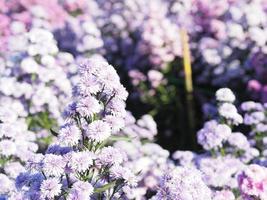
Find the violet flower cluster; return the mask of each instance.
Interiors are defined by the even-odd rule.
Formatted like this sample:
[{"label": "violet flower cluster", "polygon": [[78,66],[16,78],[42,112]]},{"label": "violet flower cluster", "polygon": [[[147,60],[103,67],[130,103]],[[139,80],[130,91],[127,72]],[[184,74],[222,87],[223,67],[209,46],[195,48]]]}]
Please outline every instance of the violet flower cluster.
[{"label": "violet flower cluster", "polygon": [[157,144],[153,142],[157,133],[157,126],[153,118],[149,115],[145,115],[137,120],[128,112],[125,123],[125,127],[118,133],[121,136],[127,136],[132,140],[122,141],[118,141],[114,143],[114,147],[118,148],[125,152],[126,152],[127,160],[122,165],[130,168],[133,172],[137,174],[137,178],[138,182],[137,186],[133,188],[124,188],[124,198],[129,199],[142,199],[151,193],[155,193],[161,180],[161,177],[165,171],[174,166],[172,162],[169,159],[169,152]]},{"label": "violet flower cluster", "polygon": [[34,142],[36,142],[36,137],[34,133],[27,130],[27,125],[25,119],[18,116],[16,112],[10,108],[1,107],[0,110],[0,172],[0,198],[5,199],[8,195],[11,199],[15,199],[16,195],[16,189],[14,181],[19,174],[26,172],[25,164],[27,160],[34,156],[36,151],[38,150],[38,145]]},{"label": "violet flower cluster", "polygon": [[80,66],[80,83],[74,88],[73,101],[68,107],[65,112],[67,119],[64,125],[59,129],[58,133],[57,142],[49,147],[45,155],[39,154],[28,160],[30,171],[19,175],[16,180],[16,185],[19,191],[23,193],[23,198],[52,199],[87,199],[94,198],[109,199],[118,198],[122,193],[122,188],[126,186],[131,187],[136,185],[137,181],[133,172],[128,168],[120,165],[125,161],[126,157],[124,153],[115,147],[105,145],[111,135],[118,130],[122,128],[121,124],[115,122],[123,120],[126,114],[125,107],[125,101],[128,95],[124,87],[120,84],[120,80],[113,67],[103,60],[98,59],[94,60],[89,60]]},{"label": "violet flower cluster", "polygon": [[[266,175],[267,166],[265,149],[266,151],[266,130],[264,129],[266,121],[265,110],[265,105],[251,101],[245,102],[241,104],[241,108],[243,117],[239,114],[237,109],[234,105],[235,96],[231,90],[227,88],[221,88],[216,92],[217,106],[217,117],[214,119],[205,123],[203,128],[197,134],[198,141],[205,151],[200,154],[188,151],[177,151],[173,154],[173,158],[179,166],[196,168],[203,173],[203,180],[212,190],[212,199],[236,199],[240,198],[245,200],[256,199],[266,199]],[[247,131],[243,132],[240,128],[240,124],[247,127]],[[241,120],[235,120],[239,118]]]}]

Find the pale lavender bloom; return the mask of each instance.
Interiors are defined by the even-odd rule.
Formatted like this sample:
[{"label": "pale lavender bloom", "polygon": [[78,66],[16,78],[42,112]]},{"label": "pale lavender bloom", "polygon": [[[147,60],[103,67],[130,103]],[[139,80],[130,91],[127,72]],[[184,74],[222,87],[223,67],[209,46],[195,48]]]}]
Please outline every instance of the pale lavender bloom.
[{"label": "pale lavender bloom", "polygon": [[83,151],[79,152],[72,152],[66,155],[69,155],[68,161],[68,165],[73,171],[78,172],[83,172],[89,169],[89,167],[93,164],[93,160],[95,157],[93,153],[88,151]]},{"label": "pale lavender bloom", "polygon": [[222,88],[216,91],[216,100],[220,102],[227,102],[231,103],[235,101],[235,96],[232,91],[228,88]]},{"label": "pale lavender bloom", "polygon": [[216,158],[208,157],[200,157],[196,160],[197,162],[197,166],[200,171],[203,172],[204,176],[203,177],[206,184],[213,187],[225,187],[236,188],[237,186],[237,181],[235,176],[236,176],[238,172],[244,168],[245,166],[239,159],[231,157],[232,156],[227,156],[223,157],[221,156]]},{"label": "pale lavender bloom", "polygon": [[263,109],[262,105],[253,101],[246,101],[248,102],[243,102],[241,105],[241,109],[244,111],[249,111],[256,110],[261,111]]},{"label": "pale lavender bloom", "polygon": [[219,114],[227,120],[227,122],[232,123],[235,125],[237,125],[243,122],[243,119],[241,115],[239,114],[238,113],[236,108],[233,104],[229,103],[224,103],[220,105],[218,109]]},{"label": "pale lavender bloom", "polygon": [[215,191],[213,195],[213,200],[235,200],[235,196],[232,191],[228,190],[223,190],[219,191]]},{"label": "pale lavender bloom", "polygon": [[108,103],[108,104],[106,108],[106,112],[115,116],[120,117],[124,117],[126,116],[126,112],[125,109],[126,105],[124,101],[120,99],[114,98]]},{"label": "pale lavender bloom", "polygon": [[15,154],[17,150],[16,144],[10,140],[5,139],[1,141],[0,142],[0,154],[5,155],[3,156],[8,156],[15,155]]},{"label": "pale lavender bloom", "polygon": [[41,196],[44,199],[52,199],[59,195],[60,195],[61,191],[62,185],[57,178],[50,178],[43,181],[40,188]]},{"label": "pale lavender bloom", "polygon": [[[20,130],[19,131],[17,125],[16,127],[17,123],[15,122],[11,123],[4,123],[0,124],[0,136],[3,137],[5,136],[9,138],[14,138],[19,134]],[[23,129],[20,131],[28,129],[26,128],[27,129]],[[21,128],[23,128],[22,126]]]},{"label": "pale lavender bloom", "polygon": [[244,150],[248,149],[250,146],[250,144],[245,135],[239,132],[233,132],[229,137],[227,140],[230,145],[239,149]]},{"label": "pale lavender bloom", "polygon": [[194,153],[190,151],[181,151],[177,150],[179,151],[175,151],[172,156],[173,159],[179,161],[179,164],[182,166],[193,166],[194,164],[195,153]]},{"label": "pale lavender bloom", "polygon": [[13,184],[12,180],[9,179],[8,176],[7,176],[4,174],[0,173],[0,186],[1,184],[0,190],[0,194],[6,194],[12,190],[13,188]]},{"label": "pale lavender bloom", "polygon": [[102,67],[104,68],[99,71],[99,78],[101,82],[102,82],[104,87],[107,92],[111,92],[112,93],[114,89],[116,89],[120,84],[120,80],[119,76],[118,76],[116,71],[112,66],[107,64]]},{"label": "pale lavender bloom", "polygon": [[135,86],[139,85],[140,83],[146,81],[146,76],[142,73],[139,71],[135,69],[131,70],[128,72],[128,75],[131,79],[132,84]]},{"label": "pale lavender bloom", "polygon": [[155,88],[157,88],[161,83],[163,79],[163,74],[160,72],[156,70],[149,70],[148,74],[148,78],[150,82],[152,87]]},{"label": "pale lavender bloom", "polygon": [[157,193],[152,199],[153,200],[171,199],[180,200],[211,200],[211,192],[207,185],[203,182],[201,172],[193,168],[177,167],[172,170],[167,171],[162,178],[159,186],[160,188]]},{"label": "pale lavender bloom", "polygon": [[96,99],[92,96],[85,96],[87,97],[80,98],[77,104],[77,108],[76,109],[79,114],[84,117],[90,116],[94,116],[92,115],[95,114],[99,113],[102,107],[99,103],[97,99]]},{"label": "pale lavender bloom", "polygon": [[126,101],[126,100],[128,97],[128,93],[126,89],[123,85],[120,84],[119,83],[115,89],[114,87],[113,94],[117,96],[115,97],[121,100]]},{"label": "pale lavender bloom", "polygon": [[202,145],[204,149],[208,150],[216,148],[221,147],[224,141],[226,141],[229,136],[231,135],[231,131],[230,127],[224,124],[218,124],[215,120],[211,120],[211,121],[206,122],[204,126],[197,134],[198,143]]},{"label": "pale lavender bloom", "polygon": [[246,149],[245,153],[244,153],[240,159],[242,159],[240,160],[246,163],[250,162],[252,159],[257,158],[260,154],[259,150],[255,148],[251,147],[247,149]]},{"label": "pale lavender bloom", "polygon": [[125,194],[127,199],[141,199],[146,195],[147,189],[145,187],[141,187],[133,188],[128,186],[124,186],[126,187],[123,187],[123,191]]},{"label": "pale lavender bloom", "polygon": [[125,120],[122,118],[117,117],[112,115],[108,115],[102,120],[105,122],[109,124],[112,130],[112,133],[115,134],[123,128],[125,124]]},{"label": "pale lavender bloom", "polygon": [[74,183],[67,198],[67,200],[81,200],[90,199],[90,195],[92,195],[94,190],[93,186],[90,183],[82,181],[78,181]]},{"label": "pale lavender bloom", "polygon": [[10,162],[9,164],[8,162],[4,168],[5,173],[11,177],[11,178],[15,178],[21,173],[25,172],[26,170],[25,168],[21,163],[17,162]]},{"label": "pale lavender bloom", "polygon": [[256,123],[256,131],[259,132],[266,132],[267,130],[267,125],[262,123],[258,123],[257,125]]},{"label": "pale lavender bloom", "polygon": [[103,165],[107,165],[109,166],[114,165],[118,165],[122,163],[122,162],[126,160],[126,156],[123,151],[122,153],[119,149],[109,146],[110,147],[104,147],[99,154],[98,157],[99,162]]},{"label": "pale lavender bloom", "polygon": [[151,115],[144,115],[137,121],[137,125],[141,127],[142,127],[147,130],[147,132],[143,131],[141,131],[139,137],[146,138],[152,140],[153,138],[157,133],[157,125],[155,121],[154,120]]},{"label": "pale lavender bloom", "polygon": [[64,169],[66,165],[66,163],[63,158],[62,156],[58,155],[50,154],[46,154],[44,157],[43,164],[43,168],[42,168],[45,174],[49,176],[55,176],[59,177],[60,176],[64,173]]},{"label": "pale lavender bloom", "polygon": [[40,153],[37,153],[33,155],[28,159],[27,163],[27,167],[31,170],[35,170],[40,171],[42,167],[42,162],[44,158],[44,155]]},{"label": "pale lavender bloom", "polygon": [[110,170],[111,176],[114,179],[123,179],[126,183],[127,185],[135,187],[136,185],[137,187],[137,181],[136,177],[132,172],[132,171],[125,167],[123,167],[119,165],[116,165],[112,166]]},{"label": "pale lavender bloom", "polygon": [[248,114],[246,113],[244,117],[244,124],[249,125],[258,124],[264,120],[265,119],[265,115],[264,113],[260,111],[255,111],[257,112],[253,112]]},{"label": "pale lavender bloom", "polygon": [[0,120],[3,122],[12,123],[10,122],[15,122],[18,117],[16,113],[17,112],[15,112],[7,107],[5,107],[1,106],[0,111]]},{"label": "pale lavender bloom", "polygon": [[88,138],[97,142],[102,142],[108,138],[111,134],[111,128],[109,124],[101,120],[97,120],[95,121],[94,121],[90,124],[89,125],[87,130],[86,131],[86,135]]},{"label": "pale lavender bloom", "polygon": [[105,68],[106,64],[107,66],[108,64],[103,57],[99,57],[95,58],[89,59],[83,61],[79,67],[79,71],[83,77],[84,76],[91,74],[92,74],[96,76],[99,76],[99,72],[100,70]]},{"label": "pale lavender bloom", "polygon": [[66,124],[60,128],[58,138],[58,140],[62,145],[73,146],[77,144],[81,138],[81,133],[79,129],[76,125],[69,123]]},{"label": "pale lavender bloom", "polygon": [[101,89],[101,85],[98,81],[96,76],[91,75],[87,75],[80,78],[80,81],[78,86],[79,90],[79,92],[82,96],[86,96],[92,94],[97,94],[98,91],[99,93],[102,88]]}]

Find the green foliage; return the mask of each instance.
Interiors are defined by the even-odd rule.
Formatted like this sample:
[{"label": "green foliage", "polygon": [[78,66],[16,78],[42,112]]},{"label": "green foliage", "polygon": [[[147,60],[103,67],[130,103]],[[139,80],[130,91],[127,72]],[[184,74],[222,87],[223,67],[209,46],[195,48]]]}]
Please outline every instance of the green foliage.
[{"label": "green foliage", "polygon": [[29,115],[26,119],[28,126],[30,130],[43,129],[49,130],[53,127],[57,125],[57,123],[55,119],[51,118],[51,117],[48,112],[40,112],[38,113],[33,115]]}]

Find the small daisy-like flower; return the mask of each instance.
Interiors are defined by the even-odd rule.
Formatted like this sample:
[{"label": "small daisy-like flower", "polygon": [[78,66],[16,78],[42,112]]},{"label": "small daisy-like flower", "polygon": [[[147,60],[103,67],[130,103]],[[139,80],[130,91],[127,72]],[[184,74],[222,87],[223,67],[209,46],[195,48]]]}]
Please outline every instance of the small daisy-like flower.
[{"label": "small daisy-like flower", "polygon": [[123,128],[125,124],[125,120],[123,118],[119,118],[112,115],[108,115],[102,120],[106,122],[110,125],[110,126],[112,130],[112,133],[116,133],[121,129]]},{"label": "small daisy-like flower", "polygon": [[78,200],[89,199],[91,194],[93,194],[94,189],[92,185],[90,183],[82,181],[78,181],[74,183],[69,194],[67,198],[67,200]]},{"label": "small daisy-like flower", "polygon": [[111,134],[111,128],[108,123],[105,122],[101,120],[97,120],[89,124],[87,132],[86,130],[86,135],[88,138],[97,142],[101,142],[108,138]]},{"label": "small daisy-like flower", "polygon": [[83,172],[87,170],[93,163],[94,155],[93,153],[88,151],[83,151],[85,152],[72,152],[70,155],[70,156],[68,164],[71,169],[78,172]]},{"label": "small daisy-like flower", "polygon": [[84,96],[86,96],[92,94],[96,94],[101,90],[101,86],[98,81],[96,77],[92,75],[89,75],[81,77],[80,82],[78,86],[79,90],[79,93]]},{"label": "small daisy-like flower", "polygon": [[43,169],[44,173],[48,175],[49,176],[55,176],[59,177],[60,176],[64,173],[64,169],[66,165],[66,163],[63,158],[62,156],[58,155],[50,154],[46,154],[43,161]]},{"label": "small daisy-like flower", "polygon": [[80,98],[77,104],[77,109],[76,109],[79,114],[84,117],[89,116],[91,116],[96,113],[101,112],[99,111],[103,108],[102,107],[99,103],[98,100],[91,96],[86,96],[88,97]]},{"label": "small daisy-like flower", "polygon": [[128,184],[126,185],[132,186],[136,186],[137,184],[137,179],[136,177],[128,168],[117,165],[115,165],[110,169],[111,173],[111,177],[114,179],[122,179]]},{"label": "small daisy-like flower", "polygon": [[40,188],[41,192],[41,197],[45,199],[52,199],[57,196],[61,193],[61,190],[62,184],[60,184],[58,179],[56,178],[50,178],[48,179],[43,181]]},{"label": "small daisy-like flower", "polygon": [[71,146],[78,144],[79,140],[81,136],[81,135],[80,131],[78,127],[70,123],[68,123],[61,127],[59,134],[58,139],[60,143],[64,145]]},{"label": "small daisy-like flower", "polygon": [[104,147],[101,151],[101,152],[98,156],[98,158],[101,164],[106,165],[116,165],[120,164],[126,159],[126,155],[122,153],[121,152],[120,150],[110,146],[108,147]]}]

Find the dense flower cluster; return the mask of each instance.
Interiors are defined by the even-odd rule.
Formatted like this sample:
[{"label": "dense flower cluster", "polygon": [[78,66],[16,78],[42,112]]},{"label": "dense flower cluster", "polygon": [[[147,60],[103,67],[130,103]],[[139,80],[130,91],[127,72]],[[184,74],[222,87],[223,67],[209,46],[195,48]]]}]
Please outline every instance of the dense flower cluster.
[{"label": "dense flower cluster", "polygon": [[[59,53],[56,43],[51,32],[40,28],[34,28],[27,32],[23,29],[23,24],[21,24],[22,28],[21,32],[9,38],[10,46],[9,50],[5,56],[4,61],[5,65],[1,72],[1,86],[0,90],[1,94],[1,98],[8,97],[15,101],[20,101],[24,108],[27,115],[48,111],[54,118],[59,119],[61,111],[63,110],[62,103],[66,103],[66,99],[70,98],[71,84],[67,77],[67,75],[61,62],[64,62],[65,56],[63,53]],[[21,43],[21,46],[13,44],[16,42],[17,44]],[[16,50],[11,48],[16,47]]]},{"label": "dense flower cluster", "polygon": [[127,159],[122,165],[128,167],[137,174],[138,185],[134,188],[124,188],[125,196],[126,199],[142,199],[150,193],[156,192],[160,181],[163,175],[164,171],[173,166],[173,165],[168,158],[169,156],[169,152],[153,142],[157,133],[157,128],[155,123],[153,119],[150,115],[143,115],[140,119],[136,120],[129,112],[126,118],[126,125],[118,134],[122,136],[128,136],[132,141],[118,141],[114,143],[115,147],[120,149],[126,153]]},{"label": "dense flower cluster", "polygon": [[[266,119],[265,105],[251,101],[245,102],[241,104],[242,118],[234,104],[235,97],[232,91],[227,88],[221,88],[216,92],[217,106],[217,117],[213,120],[206,122],[201,130],[197,134],[198,141],[205,151],[201,154],[197,154],[189,151],[178,151],[173,154],[173,159],[180,165],[186,167],[192,167],[200,170],[203,174],[203,180],[213,191],[212,195],[214,199],[235,199],[239,197],[245,200],[254,199],[266,199],[266,162],[266,136],[266,131],[265,127]],[[248,131],[241,133],[238,125],[248,126]],[[232,123],[235,116],[239,116],[240,120],[236,123]]]},{"label": "dense flower cluster", "polygon": [[192,168],[188,168],[178,167],[168,172],[163,176],[159,191],[157,193],[152,199],[155,200],[167,199],[188,200],[199,200],[204,199],[211,200],[211,193],[210,189],[206,186],[201,177],[201,173],[197,170]]},{"label": "dense flower cluster", "polygon": [[1,169],[0,178],[0,198],[7,196],[15,197],[16,188],[14,183],[14,179],[21,173],[26,172],[25,162],[33,156],[38,149],[38,145],[35,143],[36,137],[34,133],[27,130],[27,125],[25,119],[18,116],[15,111],[9,108],[1,107],[0,110],[0,171]]},{"label": "dense flower cluster", "polygon": [[[34,174],[28,172],[18,175],[16,182],[17,188],[24,193],[24,198],[33,198],[33,194],[36,198],[45,199],[49,199],[60,198],[64,196],[68,199],[88,199],[92,194],[102,198],[112,199],[114,195],[121,195],[120,189],[125,186],[131,187],[136,185],[137,181],[134,174],[126,167],[120,165],[125,161],[126,157],[124,153],[111,146],[103,147],[112,133],[112,122],[116,120],[123,120],[126,114],[125,107],[125,101],[128,94],[121,84],[118,76],[114,68],[104,61],[99,59],[94,60],[89,60],[80,66],[80,81],[77,87],[74,88],[73,101],[69,106],[65,112],[67,119],[66,123],[59,129],[57,142],[48,148],[45,155],[37,155],[29,160],[29,165]],[[34,182],[38,186],[32,188],[30,182]],[[117,126],[118,129],[123,128]]]}]

